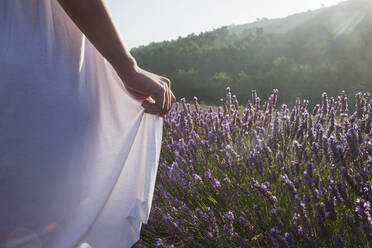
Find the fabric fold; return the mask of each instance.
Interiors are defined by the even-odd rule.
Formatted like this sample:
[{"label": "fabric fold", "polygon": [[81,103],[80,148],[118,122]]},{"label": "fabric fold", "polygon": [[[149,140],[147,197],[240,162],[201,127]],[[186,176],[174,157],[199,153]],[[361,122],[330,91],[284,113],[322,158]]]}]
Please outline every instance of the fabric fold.
[{"label": "fabric fold", "polygon": [[113,68],[84,36],[55,0],[1,0],[0,13],[7,13],[0,23],[0,62],[0,194],[2,198],[0,205],[0,248],[73,248],[77,247],[106,248],[129,248],[139,239],[142,223],[147,223],[150,213],[161,148],[163,121],[161,117],[145,113],[140,101],[131,96]]}]

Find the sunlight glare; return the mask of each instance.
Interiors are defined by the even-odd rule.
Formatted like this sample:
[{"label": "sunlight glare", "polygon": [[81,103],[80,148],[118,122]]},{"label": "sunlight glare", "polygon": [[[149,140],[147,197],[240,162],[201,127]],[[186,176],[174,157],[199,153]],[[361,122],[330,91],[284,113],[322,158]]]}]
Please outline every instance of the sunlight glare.
[{"label": "sunlight glare", "polygon": [[345,18],[343,22],[337,27],[336,26],[335,33],[334,31],[336,37],[337,37],[347,32],[352,32],[364,19],[367,15],[367,11],[360,11],[356,12],[347,18]]}]

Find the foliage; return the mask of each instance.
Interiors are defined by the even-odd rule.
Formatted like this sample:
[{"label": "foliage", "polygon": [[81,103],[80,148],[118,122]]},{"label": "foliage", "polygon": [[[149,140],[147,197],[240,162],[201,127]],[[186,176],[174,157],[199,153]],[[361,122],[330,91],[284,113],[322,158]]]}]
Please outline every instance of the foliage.
[{"label": "foliage", "polygon": [[193,105],[183,99],[165,116],[163,143],[151,213],[148,223],[142,226],[141,239],[134,247],[266,247],[372,247],[372,224],[371,213],[372,191],[372,101],[369,94],[357,93],[355,97],[355,111],[350,113],[347,95],[343,92],[336,98],[328,97],[326,93],[322,94],[321,102],[312,111],[308,110],[309,101],[297,99],[292,109],[284,104],[277,108],[278,91],[274,90],[266,102],[262,102],[254,90],[246,107],[240,106],[235,95],[231,96],[230,87],[217,110],[201,107],[195,97]]},{"label": "foliage", "polygon": [[171,41],[166,41],[132,49],[131,53],[136,57],[139,65],[151,71],[169,77],[172,82],[172,87],[177,98],[185,97],[190,102],[194,95],[198,95],[199,99],[210,104],[218,104],[218,99],[222,96],[226,85],[230,85],[232,90],[236,93],[241,102],[247,103],[249,93],[254,89],[259,90],[259,94],[266,98],[271,94],[271,89],[276,88],[283,93],[277,101],[293,106],[297,97],[309,99],[310,107],[320,101],[320,96],[323,91],[327,92],[330,96],[335,96],[343,89],[347,94],[353,95],[359,91],[366,92],[372,92],[372,7],[370,1],[362,0],[351,0],[329,8],[303,13],[277,20],[270,20],[264,19],[253,24],[243,25],[236,27],[224,27],[208,32],[203,32],[198,35],[192,34],[186,37]]}]

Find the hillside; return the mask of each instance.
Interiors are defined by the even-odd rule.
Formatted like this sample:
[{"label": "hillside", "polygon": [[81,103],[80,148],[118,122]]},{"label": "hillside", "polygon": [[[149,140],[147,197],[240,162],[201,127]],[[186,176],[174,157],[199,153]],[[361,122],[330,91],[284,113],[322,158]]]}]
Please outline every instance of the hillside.
[{"label": "hillside", "polygon": [[197,96],[203,103],[214,104],[224,95],[225,86],[231,86],[232,92],[236,93],[242,104],[246,103],[251,94],[251,90],[256,89],[266,99],[275,87],[281,92],[279,102],[293,104],[297,97],[309,99],[311,104],[320,101],[321,92],[326,91],[331,96],[336,96],[343,89],[350,97],[359,91],[372,91],[372,10],[371,1],[363,0],[349,0],[332,7],[301,13],[280,19],[264,20],[250,24],[224,27],[197,35],[191,34],[186,37],[175,40],[160,42],[132,49],[131,53],[136,57],[139,65],[149,70],[169,77],[172,81],[175,94],[178,99],[185,96],[188,101]]},{"label": "hillside", "polygon": [[309,11],[292,15],[285,18],[274,18],[276,19],[261,18],[261,20],[251,23],[239,25],[232,25],[228,26],[229,31],[238,34],[242,34],[243,32],[251,29],[262,28],[268,33],[285,33],[293,29],[302,25],[308,21],[314,18],[318,15],[327,10],[327,8],[323,8],[318,10],[313,11]]}]

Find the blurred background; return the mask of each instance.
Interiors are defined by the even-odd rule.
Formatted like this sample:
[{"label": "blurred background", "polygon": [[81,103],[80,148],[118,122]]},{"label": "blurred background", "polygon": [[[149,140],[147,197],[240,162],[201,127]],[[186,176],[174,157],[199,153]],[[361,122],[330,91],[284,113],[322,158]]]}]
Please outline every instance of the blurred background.
[{"label": "blurred background", "polygon": [[149,1],[130,1],[108,0],[108,4],[125,43],[137,60],[139,65],[146,69],[170,78],[173,83],[173,90],[178,99],[185,97],[188,102],[196,95],[202,104],[216,105],[224,95],[226,86],[230,86],[233,94],[237,96],[239,103],[245,105],[251,96],[251,90],[255,89],[262,98],[266,99],[276,87],[279,91],[279,103],[294,104],[297,97],[310,100],[310,106],[320,102],[322,92],[327,92],[330,97],[338,95],[344,89],[351,100],[358,91],[372,91],[372,16],[372,6],[370,0],[350,0],[346,1],[332,0],[314,0],[310,1],[298,0],[289,0],[277,1],[273,0],[253,1],[242,0],[218,1],[207,0],[201,1],[173,1],[169,0]]}]

